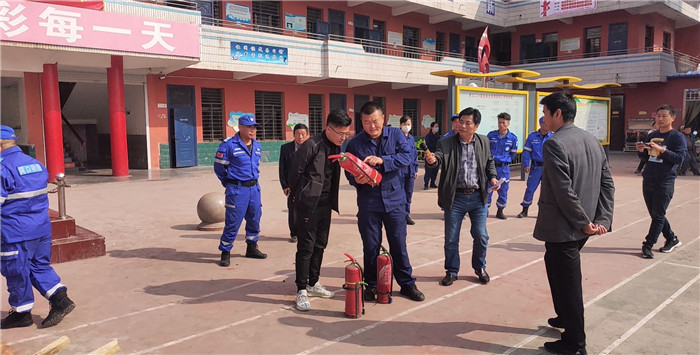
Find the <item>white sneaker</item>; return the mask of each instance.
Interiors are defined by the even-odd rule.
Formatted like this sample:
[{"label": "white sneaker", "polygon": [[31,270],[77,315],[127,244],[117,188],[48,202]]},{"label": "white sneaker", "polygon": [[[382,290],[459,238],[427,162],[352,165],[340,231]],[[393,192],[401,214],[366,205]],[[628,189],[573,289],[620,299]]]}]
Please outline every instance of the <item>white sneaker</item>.
[{"label": "white sneaker", "polygon": [[308,296],[310,297],[314,297],[331,298],[334,296],[334,292],[329,291],[322,285],[318,282],[312,287],[311,287],[307,285],[306,290],[308,292]]},{"label": "white sneaker", "polygon": [[301,311],[306,311],[310,310],[310,303],[307,295],[307,291],[305,290],[299,290],[296,297],[296,308]]}]

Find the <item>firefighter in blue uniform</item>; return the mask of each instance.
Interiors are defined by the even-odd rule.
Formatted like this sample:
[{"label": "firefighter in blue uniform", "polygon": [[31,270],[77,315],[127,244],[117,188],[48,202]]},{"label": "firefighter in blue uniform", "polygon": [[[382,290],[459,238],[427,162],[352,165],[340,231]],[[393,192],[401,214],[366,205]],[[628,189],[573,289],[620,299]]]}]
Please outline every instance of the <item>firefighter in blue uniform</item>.
[{"label": "firefighter in blue uniform", "polygon": [[415,301],[422,301],[426,298],[416,287],[406,245],[407,228],[406,219],[406,195],[404,191],[404,183],[401,178],[403,171],[407,170],[415,156],[411,155],[411,148],[407,140],[399,129],[394,127],[384,127],[384,115],[381,107],[376,102],[368,102],[361,109],[363,131],[356,135],[347,145],[347,151],[371,166],[375,167],[382,175],[382,182],[376,188],[368,184],[369,180],[366,176],[356,178],[346,170],[346,177],[357,190],[358,218],[358,227],[363,243],[363,254],[366,288],[363,296],[365,301],[375,300],[377,291],[377,259],[382,241],[382,225],[386,231],[389,249],[393,262],[393,271],[394,277],[401,288],[401,294]]},{"label": "firefighter in blue uniform", "polygon": [[11,310],[9,314],[0,324],[0,329],[5,329],[30,326],[34,323],[31,313],[34,303],[33,285],[50,303],[50,312],[42,324],[43,328],[56,325],[75,308],[75,304],[67,297],[67,289],[50,264],[52,232],[48,211],[49,203],[47,193],[48,174],[46,168],[38,161],[22,152],[16,143],[16,136],[12,128],[0,125],[0,232],[1,238],[0,267],[2,275],[6,278]]},{"label": "firefighter in blue uniform", "polygon": [[[509,187],[510,171],[509,165],[515,157],[517,150],[517,138],[508,128],[510,124],[511,116],[507,113],[503,112],[498,115],[498,129],[488,133],[487,137],[490,142],[490,147],[493,157],[499,180],[505,177],[505,182],[502,183],[498,192],[498,198],[496,203],[497,207],[497,212],[496,217],[500,219],[507,219],[503,212],[507,202],[507,195]],[[491,204],[492,193],[489,193],[488,200],[489,207]]]},{"label": "firefighter in blue uniform", "polygon": [[220,266],[227,268],[230,264],[230,252],[244,218],[246,222],[245,230],[247,247],[245,257],[263,259],[268,256],[260,251],[257,244],[260,231],[260,220],[262,212],[260,185],[258,183],[260,162],[262,155],[262,148],[255,138],[259,125],[253,116],[245,115],[239,118],[238,123],[239,132],[235,135],[226,139],[220,144],[215,157],[214,170],[225,189],[225,206],[226,210],[225,225],[220,241],[219,248],[221,255]]},{"label": "firefighter in blue uniform", "polygon": [[538,130],[529,134],[524,144],[522,155],[522,163],[526,174],[528,174],[527,185],[522,204],[522,211],[516,216],[520,218],[528,217],[528,210],[533,200],[533,196],[541,181],[543,161],[542,156],[542,148],[544,143],[553,133],[548,131],[543,125],[543,117],[540,117],[539,122],[540,125]]}]

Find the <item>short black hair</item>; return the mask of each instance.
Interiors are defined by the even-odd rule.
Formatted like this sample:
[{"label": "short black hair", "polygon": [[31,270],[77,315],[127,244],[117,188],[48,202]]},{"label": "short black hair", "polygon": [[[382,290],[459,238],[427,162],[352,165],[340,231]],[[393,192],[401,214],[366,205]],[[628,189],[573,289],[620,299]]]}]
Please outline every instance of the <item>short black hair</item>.
[{"label": "short black hair", "polygon": [[326,124],[336,127],[346,127],[351,125],[352,121],[345,111],[341,109],[333,109],[328,115]]},{"label": "short black hair", "polygon": [[506,113],[507,112],[503,112],[497,115],[497,119],[503,119],[509,121],[511,120],[511,118],[510,114]]},{"label": "short black hair", "polygon": [[430,127],[432,128],[438,125],[438,123],[434,121],[434,122],[431,123]]},{"label": "short black hair", "polygon": [[296,132],[298,130],[306,130],[308,133],[308,128],[305,124],[301,123],[297,123],[293,128],[293,132]]},{"label": "short black hair", "polygon": [[360,110],[360,113],[366,115],[370,115],[374,113],[374,112],[378,110],[382,112],[382,114],[384,113],[382,108],[378,103],[371,101],[366,103],[365,103]]},{"label": "short black hair", "polygon": [[472,116],[474,124],[479,125],[481,121],[481,115],[479,110],[471,107],[469,107],[464,109],[459,113],[459,117],[466,116]]},{"label": "short black hair", "polygon": [[562,116],[564,122],[573,122],[575,118],[577,109],[575,100],[572,94],[568,93],[563,93],[559,92],[557,93],[553,93],[543,98],[540,103],[548,108],[551,115],[557,110],[561,110]]},{"label": "short black hair", "polygon": [[408,116],[405,115],[400,118],[400,124],[406,123],[407,121],[411,121],[411,118]]},{"label": "short black hair", "polygon": [[666,104],[662,105],[655,111],[657,112],[661,110],[665,110],[669,111],[670,116],[676,116],[676,111],[674,107],[670,105]]}]

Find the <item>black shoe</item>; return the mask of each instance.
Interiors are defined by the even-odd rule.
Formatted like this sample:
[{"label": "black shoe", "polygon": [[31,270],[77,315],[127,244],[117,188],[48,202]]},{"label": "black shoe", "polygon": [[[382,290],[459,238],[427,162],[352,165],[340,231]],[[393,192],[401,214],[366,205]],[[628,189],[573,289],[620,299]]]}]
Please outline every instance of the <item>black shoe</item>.
[{"label": "black shoe", "polygon": [[425,296],[422,292],[418,290],[415,284],[413,284],[413,285],[401,287],[401,289],[400,293],[414,301],[420,302],[425,300]]},{"label": "black shoe", "polygon": [[647,245],[646,243],[643,243],[642,250],[642,256],[643,258],[652,259],[654,258],[654,256],[652,252],[652,247]]},{"label": "black shoe", "polygon": [[230,266],[230,252],[222,252],[221,254],[221,258],[219,264],[219,265],[223,267],[227,267]]},{"label": "black shoe", "polygon": [[434,184],[432,184],[431,183],[430,188],[438,188],[438,185]]},{"label": "black shoe", "polygon": [[429,189],[428,185],[424,185],[423,191],[424,190],[428,190]]},{"label": "black shoe", "polygon": [[551,327],[558,328],[562,328],[563,330],[564,326],[563,323],[559,317],[554,317],[556,318],[549,318],[547,321],[547,322]]},{"label": "black shoe", "polygon": [[517,218],[524,218],[528,216],[528,207],[523,207],[522,211],[517,215]]},{"label": "black shoe", "polygon": [[267,256],[267,254],[261,252],[258,248],[258,247],[257,243],[249,243],[248,245],[247,243],[247,248],[246,252],[245,257],[250,258],[261,259],[265,259]]},{"label": "black shoe", "polygon": [[441,285],[444,286],[449,286],[453,284],[453,282],[457,280],[459,278],[455,275],[453,275],[448,272],[447,272],[445,276],[440,282]]},{"label": "black shoe", "polygon": [[368,302],[376,300],[376,297],[377,291],[376,287],[368,287],[364,290],[363,294],[363,298],[365,302]]},{"label": "black shoe", "polygon": [[292,243],[296,243],[298,239],[297,236],[291,236],[289,242]]},{"label": "black shoe", "polygon": [[503,214],[503,210],[502,208],[498,208],[496,216],[496,218],[504,220],[508,218]]},{"label": "black shoe", "polygon": [[62,321],[64,317],[70,313],[75,307],[75,303],[68,298],[66,288],[61,288],[49,299],[50,303],[50,311],[48,315],[42,323],[42,328],[45,328],[57,325]]},{"label": "black shoe", "polygon": [[642,170],[640,169],[636,169],[638,170],[635,170],[634,174],[641,174],[642,172]]},{"label": "black shoe", "polygon": [[660,252],[667,253],[671,252],[675,247],[682,245],[682,243],[677,239],[679,238],[675,237],[671,240],[667,240],[664,245],[664,246],[659,249]]},{"label": "black shoe", "polygon": [[21,313],[11,310],[9,314],[6,318],[1,321],[0,325],[0,329],[7,329],[32,326],[33,322],[31,311],[27,312]]},{"label": "black shoe", "polygon": [[587,351],[586,351],[585,347],[578,349],[572,349],[567,346],[562,340],[551,342],[545,342],[544,347],[548,352],[556,354],[573,355],[587,355]]},{"label": "black shoe", "polygon": [[486,284],[487,283],[490,281],[490,278],[485,268],[480,268],[482,269],[475,269],[475,272],[479,279],[479,280],[482,284]]},{"label": "black shoe", "polygon": [[412,217],[408,216],[407,215],[406,220],[407,225],[415,225],[415,221],[410,218]]}]

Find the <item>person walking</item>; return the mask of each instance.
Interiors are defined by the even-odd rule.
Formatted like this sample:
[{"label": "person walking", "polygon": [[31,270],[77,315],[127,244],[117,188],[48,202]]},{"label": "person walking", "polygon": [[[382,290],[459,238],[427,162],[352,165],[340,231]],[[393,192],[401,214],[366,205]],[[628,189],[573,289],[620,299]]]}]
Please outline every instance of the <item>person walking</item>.
[{"label": "person walking", "polygon": [[339,162],[327,159],[331,155],[340,154],[340,147],[350,134],[351,119],[344,110],[333,110],[328,115],[325,128],[321,133],[306,141],[297,151],[291,164],[288,175],[288,180],[294,212],[298,242],[295,260],[297,294],[295,302],[298,310],[307,312],[310,308],[309,297],[317,297],[330,298],[334,296],[333,292],[327,290],[319,281],[324,251],[328,243],[332,210],[339,212],[338,203],[340,172]]},{"label": "person walking", "polygon": [[476,133],[481,120],[480,110],[469,107],[461,111],[457,120],[455,135],[440,140],[435,154],[427,157],[425,162],[441,170],[438,192],[438,204],[444,211],[444,221],[445,239],[444,246],[446,275],[441,281],[441,285],[450,287],[457,279],[460,266],[459,244],[461,225],[465,215],[469,215],[471,226],[470,230],[473,240],[472,267],[480,282],[486,284],[491,280],[486,270],[486,256],[489,236],[486,227],[486,220],[488,212],[487,199],[489,188],[497,189],[497,175],[489,146],[489,139]]},{"label": "person walking", "polygon": [[226,189],[225,196],[225,225],[218,248],[221,252],[220,266],[227,268],[230,264],[230,253],[242,222],[245,218],[246,224],[245,229],[247,246],[245,256],[249,258],[264,259],[268,256],[261,252],[258,247],[260,228],[260,222],[262,211],[260,186],[258,182],[260,161],[262,157],[262,148],[255,138],[259,125],[251,115],[244,115],[239,118],[238,125],[238,132],[232,137],[227,138],[220,144],[215,156],[214,169],[216,175]]},{"label": "person walking", "polygon": [[650,134],[645,142],[636,142],[637,151],[648,157],[647,164],[642,174],[642,192],[647,209],[651,219],[649,230],[642,245],[642,258],[654,259],[652,249],[658,240],[659,235],[663,234],[666,241],[659,251],[666,253],[670,252],[676,247],[682,244],[673,231],[666,217],[666,211],[674,192],[677,166],[682,163],[686,153],[686,140],[680,132],[672,128],[672,124],[676,117],[675,109],[669,105],[662,105],[657,109],[655,120],[659,129]]},{"label": "person walking", "polygon": [[382,241],[382,227],[384,227],[393,263],[393,275],[401,289],[401,294],[415,301],[423,301],[425,296],[415,285],[416,280],[412,275],[412,270],[406,246],[406,198],[400,177],[401,171],[407,169],[412,160],[411,151],[407,140],[398,128],[384,126],[384,114],[380,105],[374,102],[368,102],[360,109],[363,130],[347,143],[347,151],[379,171],[382,175],[381,183],[376,186],[372,186],[368,177],[355,178],[352,174],[346,171],[346,176],[351,185],[355,187],[357,192],[358,218],[358,227],[363,243],[363,255],[366,287],[363,297],[365,301],[375,300],[377,292],[377,259]]},{"label": "person walking", "polygon": [[[490,131],[487,136],[490,141],[490,148],[493,156],[496,169],[498,175],[498,179],[505,179],[500,185],[498,190],[497,209],[496,217],[500,219],[507,219],[502,210],[506,207],[507,199],[507,194],[509,189],[510,169],[509,165],[515,157],[517,153],[518,139],[508,128],[510,124],[511,116],[504,112],[497,115],[498,125],[498,130]],[[491,205],[492,191],[488,195],[488,205]]]},{"label": "person walking", "polygon": [[33,322],[31,311],[34,305],[34,293],[32,287],[49,300],[50,308],[49,314],[42,322],[41,327],[45,328],[57,325],[75,308],[75,304],[67,295],[67,288],[50,264],[51,258],[52,232],[48,211],[49,205],[47,186],[49,176],[45,166],[35,159],[23,153],[16,142],[17,138],[13,129],[3,125],[0,129],[0,249],[0,270],[6,280],[9,302],[11,309],[7,317],[0,322],[0,329],[6,329],[31,326]]},{"label": "person walking", "polygon": [[402,177],[404,185],[404,189],[406,196],[406,221],[407,225],[415,225],[415,221],[410,216],[410,212],[413,192],[416,179],[418,175],[418,170],[417,151],[414,138],[410,133],[411,129],[411,118],[408,116],[402,116],[400,119],[400,129],[406,138],[411,150],[411,156],[413,157],[409,166],[406,170],[402,172]]},{"label": "person walking", "polygon": [[280,184],[287,199],[288,215],[288,224],[290,232],[290,242],[297,242],[297,235],[295,223],[294,209],[291,202],[290,189],[287,180],[288,173],[295,153],[298,149],[309,137],[308,127],[304,124],[300,123],[293,126],[293,132],[294,138],[292,142],[283,144],[280,148],[280,155],[278,168]]},{"label": "person walking", "polygon": [[614,185],[604,150],[597,138],[590,133],[575,126],[576,104],[572,94],[552,93],[542,99],[545,127],[555,133],[544,143],[542,151],[543,160],[542,185],[538,204],[539,210],[533,234],[534,238],[545,243],[544,260],[555,312],[557,316],[548,320],[549,325],[564,329],[560,340],[544,343],[544,348],[553,354],[586,354],[586,343],[580,252],[590,236],[604,234],[611,230],[614,204]]},{"label": "person walking", "polygon": [[685,126],[681,126],[680,129],[685,139],[686,143],[686,153],[682,164],[679,169],[679,175],[685,175],[687,170],[689,170],[696,176],[700,175],[700,173],[696,159],[695,150],[696,135],[692,131],[690,127]]},{"label": "person walking", "polygon": [[[439,124],[436,122],[432,122],[430,126],[430,131],[426,135],[424,139],[425,141],[425,148],[430,151],[434,152],[436,148],[438,140],[440,139],[439,130]],[[426,163],[425,167],[424,184],[424,190],[428,190],[430,187],[437,188],[436,182],[438,170],[430,167]],[[424,149],[423,147],[420,149]]]},{"label": "person walking", "polygon": [[517,216],[517,218],[523,218],[528,216],[528,210],[533,200],[534,193],[537,189],[541,181],[543,161],[542,156],[542,147],[544,143],[552,134],[544,127],[543,122],[544,117],[540,117],[538,130],[529,134],[525,142],[522,154],[522,162],[525,173],[529,174],[523,199],[522,205],[522,210]]}]

